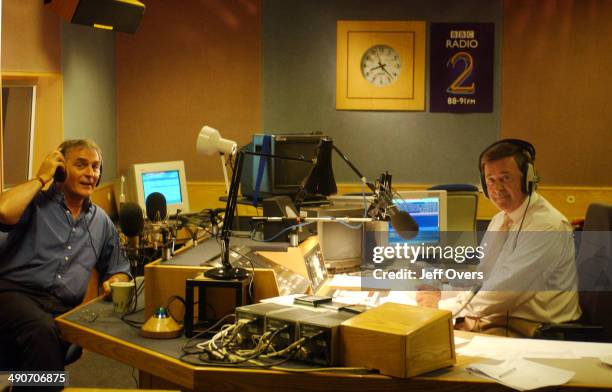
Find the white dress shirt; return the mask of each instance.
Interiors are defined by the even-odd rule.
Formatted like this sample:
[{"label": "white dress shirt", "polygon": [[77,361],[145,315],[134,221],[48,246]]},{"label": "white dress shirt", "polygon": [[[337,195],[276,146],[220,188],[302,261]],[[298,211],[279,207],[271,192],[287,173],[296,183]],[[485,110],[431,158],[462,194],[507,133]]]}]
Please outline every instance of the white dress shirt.
[{"label": "white dress shirt", "polygon": [[[460,315],[480,319],[493,324],[504,325],[509,318],[518,318],[530,321],[546,323],[558,323],[576,320],[581,316],[578,300],[574,242],[572,228],[567,219],[546,200],[535,192],[519,208],[507,214],[503,211],[495,215],[489,225],[482,242],[485,255],[478,268],[486,276],[481,290],[462,311]],[[468,298],[468,293],[462,293],[449,311],[457,311]],[[506,232],[502,226],[505,222],[509,227]]]}]

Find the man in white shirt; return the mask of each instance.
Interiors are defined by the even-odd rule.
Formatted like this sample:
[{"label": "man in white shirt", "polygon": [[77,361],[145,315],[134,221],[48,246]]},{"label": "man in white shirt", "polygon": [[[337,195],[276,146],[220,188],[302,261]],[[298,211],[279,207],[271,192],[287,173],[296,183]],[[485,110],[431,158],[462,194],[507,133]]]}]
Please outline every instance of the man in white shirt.
[{"label": "man in white shirt", "polygon": [[[532,336],[539,323],[558,323],[576,320],[581,316],[578,300],[574,245],[571,225],[563,215],[534,190],[538,179],[534,170],[535,149],[529,142],[515,139],[503,139],[489,146],[481,155],[479,160],[482,186],[485,194],[501,211],[493,217],[482,242],[485,255],[478,268],[485,274],[481,290],[470,300],[471,295],[467,293],[460,294],[454,303],[444,306],[455,313],[464,307],[459,315],[465,319],[455,327],[470,331],[519,336]],[[438,307],[439,291],[420,291],[417,295],[417,301],[421,306]]]}]

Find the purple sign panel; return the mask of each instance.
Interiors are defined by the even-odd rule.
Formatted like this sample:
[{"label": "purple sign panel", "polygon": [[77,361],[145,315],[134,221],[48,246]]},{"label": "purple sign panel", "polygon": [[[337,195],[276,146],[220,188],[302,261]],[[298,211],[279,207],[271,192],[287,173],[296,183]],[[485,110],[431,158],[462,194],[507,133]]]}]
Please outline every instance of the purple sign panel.
[{"label": "purple sign panel", "polygon": [[494,23],[430,23],[430,112],[450,112],[459,113],[482,112],[492,112],[493,108],[494,35]]}]

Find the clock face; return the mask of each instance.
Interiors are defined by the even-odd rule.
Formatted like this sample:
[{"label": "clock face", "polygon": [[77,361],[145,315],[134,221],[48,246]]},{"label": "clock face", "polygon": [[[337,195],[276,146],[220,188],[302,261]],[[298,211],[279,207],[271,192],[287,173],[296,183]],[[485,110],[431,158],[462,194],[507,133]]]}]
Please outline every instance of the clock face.
[{"label": "clock face", "polygon": [[361,72],[364,78],[370,83],[378,87],[389,85],[396,81],[399,76],[401,68],[401,62],[398,53],[391,47],[387,45],[376,45],[366,50],[361,59]]}]

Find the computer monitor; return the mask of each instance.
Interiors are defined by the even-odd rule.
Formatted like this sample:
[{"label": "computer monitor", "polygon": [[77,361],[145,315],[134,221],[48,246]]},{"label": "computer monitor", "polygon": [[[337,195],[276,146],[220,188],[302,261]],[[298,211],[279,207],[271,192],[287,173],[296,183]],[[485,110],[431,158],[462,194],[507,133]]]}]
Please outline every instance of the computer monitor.
[{"label": "computer monitor", "polygon": [[400,191],[393,200],[394,204],[401,210],[408,212],[416,222],[419,228],[417,235],[409,240],[403,238],[389,225],[389,244],[402,243],[407,243],[417,245],[423,244],[428,245],[438,245],[447,229],[447,198],[446,191]]},{"label": "computer monitor", "polygon": [[166,199],[167,211],[169,215],[176,214],[179,209],[182,213],[189,212],[189,202],[185,170],[184,161],[170,161],[168,162],[144,163],[132,165],[124,174],[125,182],[122,190],[121,179],[119,179],[115,187],[117,201],[121,202],[121,194],[123,191],[124,197],[126,202],[134,202],[140,205],[144,214],[146,211],[146,199],[151,193],[158,192],[164,195]]},{"label": "computer monitor", "polygon": [[[348,272],[358,270],[362,260],[362,247],[363,225],[358,223],[343,224],[338,222],[330,221],[317,221],[317,233],[322,252],[327,268],[333,273]],[[358,204],[353,203],[343,204],[340,203],[335,205],[327,207],[311,208],[306,208],[307,214],[320,218],[330,217],[337,218],[347,217],[352,218],[364,216],[364,209]]]}]

